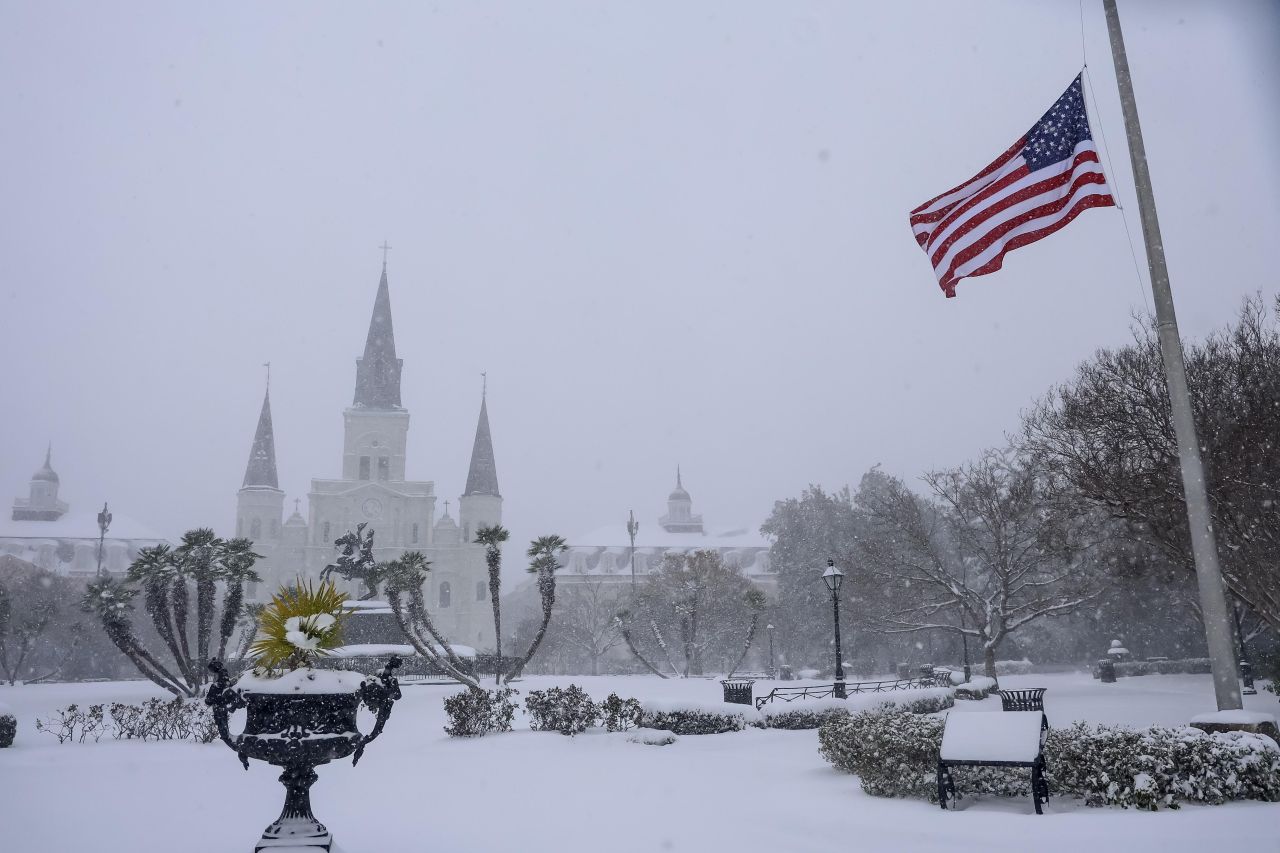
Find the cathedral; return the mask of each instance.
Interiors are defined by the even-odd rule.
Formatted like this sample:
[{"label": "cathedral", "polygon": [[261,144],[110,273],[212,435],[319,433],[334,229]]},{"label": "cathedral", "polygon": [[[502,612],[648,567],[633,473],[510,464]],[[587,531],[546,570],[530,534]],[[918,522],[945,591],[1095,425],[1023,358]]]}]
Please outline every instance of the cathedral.
[{"label": "cathedral", "polygon": [[275,444],[268,387],[237,502],[236,535],[253,540],[255,551],[263,556],[256,567],[264,582],[249,591],[253,599],[266,600],[281,586],[300,576],[313,579],[339,555],[333,541],[365,522],[375,534],[375,555],[380,560],[391,560],[410,550],[421,551],[431,563],[425,595],[433,619],[450,641],[483,650],[494,648],[493,625],[483,547],[471,541],[478,528],[501,523],[502,498],[499,491],[486,400],[482,398],[465,490],[457,502],[457,520],[450,516],[448,500],[437,520],[435,487],[432,481],[407,481],[405,474],[410,413],[401,405],[402,361],[396,354],[385,258],[362,357],[357,358],[353,404],[343,411],[344,435],[341,478],[312,478],[305,520],[297,509],[285,520],[285,495],[278,485]]}]

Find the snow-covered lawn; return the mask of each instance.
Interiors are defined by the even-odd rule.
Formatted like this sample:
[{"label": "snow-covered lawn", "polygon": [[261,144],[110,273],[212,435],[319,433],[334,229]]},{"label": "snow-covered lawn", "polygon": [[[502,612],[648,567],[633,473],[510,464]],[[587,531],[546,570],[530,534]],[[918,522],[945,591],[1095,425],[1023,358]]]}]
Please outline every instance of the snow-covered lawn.
[{"label": "snow-covered lawn", "polygon": [[[872,798],[862,793],[856,778],[833,770],[818,754],[816,731],[756,731],[682,738],[670,746],[647,746],[598,730],[574,738],[528,730],[522,714],[513,733],[467,741],[444,736],[443,686],[407,687],[382,736],[353,770],[349,761],[322,766],[313,793],[314,808],[346,853],[472,853],[476,851],[586,853],[657,851],[784,853],[867,851],[1127,851],[1277,851],[1280,804],[1242,803],[1155,813],[1090,808],[1054,798],[1043,817],[1033,815],[1030,800],[961,800],[961,811],[945,812],[925,802]],[[0,699],[19,715],[18,742],[0,753],[0,852],[51,853],[88,850],[127,853],[246,853],[283,802],[276,769],[254,761],[247,773],[223,744],[115,742],[66,746],[34,730],[34,720],[64,705],[139,699],[162,694],[142,682],[0,687]],[[1046,708],[1054,726],[1078,719],[1109,723],[1176,724],[1214,709],[1209,676],[1146,676],[1104,686],[1085,675],[1030,675],[1003,678],[1007,687],[1047,686]],[[530,677],[518,685],[522,691],[577,682],[598,700],[611,693],[653,700],[719,700],[720,684],[708,680],[664,681],[651,677]],[[1246,697],[1247,710],[1280,712],[1274,695]],[[958,702],[959,713],[1000,711],[998,696],[979,703]],[[770,687],[757,682],[756,696]]]}]

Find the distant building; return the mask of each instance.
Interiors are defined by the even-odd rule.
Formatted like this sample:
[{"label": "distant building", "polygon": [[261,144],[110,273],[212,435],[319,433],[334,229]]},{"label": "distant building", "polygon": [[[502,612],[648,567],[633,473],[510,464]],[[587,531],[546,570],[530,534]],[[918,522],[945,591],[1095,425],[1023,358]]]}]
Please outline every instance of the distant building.
[{"label": "distant building", "polygon": [[[68,504],[57,498],[61,480],[52,467],[50,447],[43,465],[31,478],[28,498],[16,498],[9,518],[0,522],[0,555],[8,555],[60,574],[73,577],[90,577],[97,572],[100,534],[97,511],[73,512]],[[125,573],[142,548],[166,543],[161,536],[138,522],[113,510],[110,526],[102,543],[102,564],[104,571],[119,575]]]},{"label": "distant building", "polygon": [[482,398],[465,490],[458,500],[456,522],[446,501],[444,513],[437,519],[435,486],[433,481],[409,481],[405,478],[409,413],[401,404],[402,360],[396,356],[387,271],[384,262],[362,357],[357,358],[353,404],[343,411],[344,439],[340,479],[316,478],[311,482],[306,519],[295,502],[295,511],[284,519],[285,493],[279,488],[269,390],[264,398],[242,485],[237,496],[236,535],[251,539],[262,559],[256,567],[264,583],[248,590],[251,597],[261,599],[298,577],[314,578],[338,556],[333,541],[365,522],[375,535],[375,556],[380,560],[391,560],[410,550],[422,551],[431,564],[425,594],[434,622],[452,641],[484,649],[493,647],[493,628],[483,548],[472,541],[478,528],[501,523],[502,497],[499,491],[486,399]]},{"label": "distant building", "polygon": [[[659,569],[666,555],[683,555],[699,550],[711,550],[720,555],[726,566],[734,569],[760,588],[772,599],[777,593],[777,576],[770,563],[769,542],[758,530],[758,525],[744,526],[706,525],[701,514],[693,513],[692,498],[683,485],[681,473],[678,468],[676,486],[667,499],[667,512],[655,520],[640,520],[635,547],[635,573],[638,584],[647,575]],[[596,530],[570,540],[570,548],[560,557],[564,568],[558,575],[560,583],[570,584],[587,579],[604,579],[611,583],[626,584],[631,582],[631,545],[625,520],[617,524]]]}]

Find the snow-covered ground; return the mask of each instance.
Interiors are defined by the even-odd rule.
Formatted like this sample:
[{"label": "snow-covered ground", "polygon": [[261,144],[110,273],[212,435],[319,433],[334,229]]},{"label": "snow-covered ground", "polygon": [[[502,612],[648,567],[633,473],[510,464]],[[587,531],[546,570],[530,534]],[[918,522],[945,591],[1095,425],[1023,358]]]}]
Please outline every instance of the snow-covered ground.
[{"label": "snow-covered ground", "polygon": [[[314,808],[346,853],[500,852],[581,853],[660,851],[775,853],[870,851],[1081,851],[1275,851],[1280,804],[1242,803],[1155,813],[1099,809],[1054,799],[1040,818],[1027,800],[962,799],[960,811],[946,812],[924,802],[873,798],[862,793],[855,777],[837,772],[818,756],[816,731],[756,731],[682,738],[670,746],[648,746],[597,730],[575,738],[528,730],[522,713],[515,732],[469,741],[444,736],[443,686],[407,686],[382,736],[353,770],[349,761],[322,766],[313,793]],[[86,850],[116,853],[248,853],[264,826],[277,815],[284,794],[275,769],[254,761],[247,773],[223,744],[115,742],[65,746],[34,729],[34,720],[72,702],[134,701],[162,693],[140,682],[0,687],[0,699],[20,717],[17,743],[0,753],[0,849],[6,853],[59,853]],[[1103,685],[1084,674],[1006,676],[1005,687],[1047,687],[1046,708],[1053,725],[1077,719],[1127,724],[1178,724],[1214,709],[1209,676],[1145,676]],[[529,677],[517,686],[523,691],[574,682],[600,700],[611,692],[653,700],[719,700],[720,684],[709,680],[666,681],[648,677]],[[1275,696],[1246,696],[1246,710],[1280,712]],[[957,703],[959,713],[1000,711],[998,696],[984,701]],[[757,697],[771,685],[756,683]]]}]

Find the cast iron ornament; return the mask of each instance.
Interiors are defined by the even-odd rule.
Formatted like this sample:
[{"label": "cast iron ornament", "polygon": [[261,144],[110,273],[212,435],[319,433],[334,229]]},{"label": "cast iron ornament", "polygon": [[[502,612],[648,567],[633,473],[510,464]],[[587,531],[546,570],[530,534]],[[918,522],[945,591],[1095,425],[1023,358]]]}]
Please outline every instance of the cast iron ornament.
[{"label": "cast iron ornament", "polygon": [[[317,779],[316,766],[354,754],[353,766],[358,763],[366,746],[381,734],[395,701],[402,697],[393,670],[402,663],[398,656],[392,656],[380,674],[366,678],[356,692],[317,694],[263,694],[236,688],[221,661],[214,660],[209,666],[216,676],[204,699],[211,708],[220,738],[235,752],[247,770],[250,757],[284,768],[280,780],[286,788],[285,804],[279,817],[265,829],[254,853],[280,847],[299,847],[330,851],[333,835],[312,814],[308,790]],[[357,711],[361,701],[376,715],[375,724],[367,736],[357,729]],[[228,725],[229,715],[240,708],[248,708],[245,728],[242,734],[231,736]]]}]

